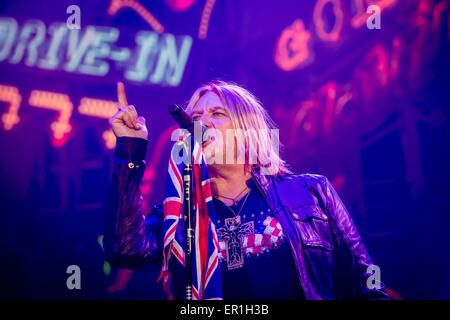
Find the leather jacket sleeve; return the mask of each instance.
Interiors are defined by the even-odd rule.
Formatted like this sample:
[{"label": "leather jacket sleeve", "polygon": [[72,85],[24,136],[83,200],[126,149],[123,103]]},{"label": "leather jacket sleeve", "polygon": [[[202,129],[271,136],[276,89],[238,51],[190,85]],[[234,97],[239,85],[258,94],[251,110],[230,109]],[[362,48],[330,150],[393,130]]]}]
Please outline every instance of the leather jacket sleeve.
[{"label": "leather jacket sleeve", "polygon": [[140,138],[119,137],[114,155],[113,176],[109,187],[105,221],[104,244],[106,259],[114,268],[127,268],[135,270],[144,270],[159,266],[162,260],[162,241],[161,236],[163,217],[162,205],[154,206],[148,217],[142,213],[142,203],[143,199],[139,188],[139,184],[145,171],[145,156],[148,141]]},{"label": "leather jacket sleeve", "polygon": [[337,262],[338,274],[341,275],[339,280],[340,284],[338,290],[342,299],[391,299],[385,291],[385,287],[382,281],[378,282],[379,288],[369,289],[367,284],[368,278],[372,275],[368,269],[373,263],[363,243],[360,235],[351,217],[339,196],[326,177],[325,182],[326,208],[332,220],[332,225],[336,238],[338,249]]}]

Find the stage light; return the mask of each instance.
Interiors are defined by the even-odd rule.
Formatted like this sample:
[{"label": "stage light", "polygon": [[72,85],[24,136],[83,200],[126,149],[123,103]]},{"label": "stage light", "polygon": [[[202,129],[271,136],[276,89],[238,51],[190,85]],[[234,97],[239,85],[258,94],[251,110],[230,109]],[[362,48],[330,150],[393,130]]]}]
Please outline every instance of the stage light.
[{"label": "stage light", "polygon": [[192,6],[195,1],[196,0],[165,0],[166,5],[174,11],[176,12],[180,12],[184,11],[188,9]]}]

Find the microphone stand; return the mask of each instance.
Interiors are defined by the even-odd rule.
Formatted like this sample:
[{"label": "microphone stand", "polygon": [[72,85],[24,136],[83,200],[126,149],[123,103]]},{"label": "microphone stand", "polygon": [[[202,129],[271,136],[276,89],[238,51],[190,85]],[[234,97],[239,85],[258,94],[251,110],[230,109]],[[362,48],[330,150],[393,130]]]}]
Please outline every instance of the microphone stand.
[{"label": "microphone stand", "polygon": [[192,288],[193,282],[192,271],[192,253],[194,237],[194,211],[193,190],[194,186],[193,171],[193,142],[194,144],[193,134],[191,134],[189,138],[190,139],[189,152],[187,160],[184,165],[183,172],[183,186],[184,198],[183,207],[185,238],[185,278],[186,300],[192,300]]},{"label": "microphone stand", "polygon": [[[173,119],[178,123],[181,128],[186,129],[191,133],[188,140],[190,144],[184,149],[188,152],[183,170],[183,193],[184,197],[183,206],[185,241],[185,278],[186,300],[192,300],[192,287],[193,283],[192,270],[192,252],[194,245],[194,214],[195,210],[193,198],[196,186],[193,177],[194,159],[193,152],[195,145],[196,139],[198,139],[200,144],[202,143],[207,128],[199,123],[193,121],[191,117],[181,108],[175,104],[169,106],[168,110]],[[195,134],[195,128],[197,124],[199,131],[196,138]],[[206,134],[206,141],[210,137]]]}]

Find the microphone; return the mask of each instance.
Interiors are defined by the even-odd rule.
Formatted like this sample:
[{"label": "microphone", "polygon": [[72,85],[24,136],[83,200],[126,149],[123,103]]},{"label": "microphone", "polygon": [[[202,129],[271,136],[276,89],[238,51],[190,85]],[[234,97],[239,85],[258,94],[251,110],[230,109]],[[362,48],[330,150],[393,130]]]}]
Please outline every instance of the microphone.
[{"label": "microphone", "polygon": [[178,123],[181,128],[189,130],[190,127],[193,126],[193,121],[192,119],[182,108],[175,104],[171,104],[168,109],[168,111],[174,120]]},{"label": "microphone", "polygon": [[[200,125],[197,121],[193,121],[193,120],[182,108],[175,104],[171,104],[168,109],[169,114],[170,114],[175,121],[179,124],[180,128],[188,130],[193,136],[194,134],[194,129],[195,125]],[[199,140],[207,141],[211,138],[206,134],[205,136],[205,133],[207,129],[207,127],[203,125],[201,125],[201,129],[202,135]]]}]

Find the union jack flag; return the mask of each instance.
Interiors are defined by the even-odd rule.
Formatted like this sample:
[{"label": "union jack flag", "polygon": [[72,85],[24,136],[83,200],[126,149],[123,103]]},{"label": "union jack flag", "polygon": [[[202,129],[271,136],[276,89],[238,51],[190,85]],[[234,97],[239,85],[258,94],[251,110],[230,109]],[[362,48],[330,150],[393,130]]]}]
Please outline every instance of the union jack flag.
[{"label": "union jack flag", "polygon": [[[214,223],[215,219],[209,176],[206,163],[200,145],[196,142],[193,149],[193,178],[194,228],[194,233],[192,277],[193,281],[192,290],[192,300],[215,299],[222,299],[220,270],[218,261],[219,251],[219,244]],[[185,135],[173,147],[169,161],[165,192],[165,199],[163,203],[164,214],[163,231],[163,262],[161,272],[158,281],[163,278],[166,285],[169,274],[169,267],[173,264],[179,264],[174,270],[183,270],[185,266],[185,254],[184,250],[185,238],[183,223],[183,190],[182,175],[184,162],[176,163],[173,156],[182,147],[186,148],[189,135]]]},{"label": "union jack flag", "polygon": [[[255,219],[255,232],[242,237],[242,251],[247,256],[268,252],[280,246],[284,239],[284,235],[278,219],[265,213],[261,212],[262,219]],[[220,250],[219,255],[219,261],[223,261],[227,259],[226,241],[219,241]]]}]

